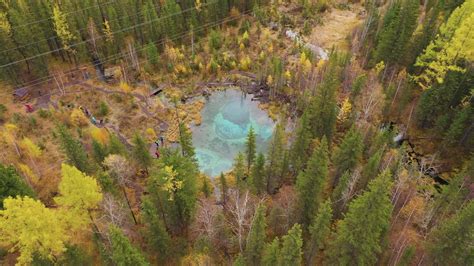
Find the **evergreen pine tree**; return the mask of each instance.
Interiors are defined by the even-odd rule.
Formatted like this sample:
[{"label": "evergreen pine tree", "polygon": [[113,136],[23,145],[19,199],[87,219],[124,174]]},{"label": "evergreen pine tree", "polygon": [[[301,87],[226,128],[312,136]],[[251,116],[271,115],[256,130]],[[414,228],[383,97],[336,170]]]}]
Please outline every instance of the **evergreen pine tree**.
[{"label": "evergreen pine tree", "polygon": [[182,155],[186,157],[190,158],[194,160],[195,156],[195,151],[192,142],[192,136],[189,130],[185,124],[181,122],[179,125],[179,139],[181,147]]},{"label": "evergreen pine tree", "polygon": [[135,265],[140,266],[149,265],[139,250],[131,244],[128,238],[124,235],[120,229],[113,225],[109,227],[109,230],[111,245],[112,261],[117,265]]},{"label": "evergreen pine tree", "polygon": [[120,140],[115,134],[110,134],[109,143],[108,142],[109,152],[110,154],[125,155],[126,155],[127,151],[126,147],[124,145]]},{"label": "evergreen pine tree", "polygon": [[247,138],[245,146],[245,152],[247,168],[247,173],[250,173],[251,168],[253,163],[254,163],[256,156],[256,136],[253,127],[251,126],[247,136]]},{"label": "evergreen pine tree", "polygon": [[448,184],[441,187],[441,191],[437,194],[434,195],[433,207],[433,211],[435,216],[432,222],[433,224],[437,223],[438,217],[444,217],[448,216],[460,208],[465,198],[468,196],[469,190],[466,183],[468,177],[474,175],[474,156],[471,156],[470,160],[467,161],[460,172],[457,173],[450,179]]},{"label": "evergreen pine tree", "polygon": [[150,69],[151,70],[156,69],[159,63],[159,55],[158,50],[155,44],[151,42],[146,46],[146,54],[148,66]]},{"label": "evergreen pine tree", "polygon": [[151,201],[151,198],[145,197],[142,203],[142,212],[144,223],[146,227],[145,232],[145,237],[149,245],[153,252],[159,254],[160,261],[164,261],[168,257],[170,249],[171,239],[167,232],[165,227],[159,216],[159,214],[157,210]]},{"label": "evergreen pine tree", "polygon": [[224,207],[225,208],[227,201],[228,188],[227,181],[223,173],[221,173],[219,177],[220,188],[221,200],[222,204]]},{"label": "evergreen pine tree", "polygon": [[399,64],[403,63],[407,53],[410,53],[407,49],[411,38],[418,24],[417,22],[418,18],[419,10],[419,1],[415,0],[405,0],[402,5],[402,9],[400,13],[401,22],[398,29],[397,40],[393,51],[392,52],[396,59],[395,62]]},{"label": "evergreen pine tree", "polygon": [[362,137],[358,130],[353,126],[346,134],[339,145],[334,153],[333,159],[333,163],[335,168],[334,180],[333,181],[333,186],[336,186],[338,182],[340,177],[344,172],[353,170],[357,165],[362,156],[363,146]]},{"label": "evergreen pine tree", "polygon": [[470,103],[465,106],[461,107],[461,110],[457,111],[452,122],[449,127],[449,128],[445,134],[446,138],[445,139],[445,143],[449,144],[460,145],[468,138],[465,137],[466,133],[469,134],[466,130],[468,128],[474,123],[474,112]]},{"label": "evergreen pine tree", "polygon": [[202,178],[203,182],[202,180],[201,192],[204,194],[205,198],[209,198],[211,196],[212,190],[211,186],[209,179],[205,176]]},{"label": "evergreen pine tree", "polygon": [[235,159],[233,172],[236,180],[236,182],[239,188],[243,188],[246,177],[246,169],[244,161],[244,157],[243,153],[239,152],[236,157]]},{"label": "evergreen pine tree", "polygon": [[267,193],[273,194],[275,190],[281,183],[283,176],[282,177],[284,167],[285,159],[285,144],[286,144],[283,127],[279,123],[275,129],[270,145],[267,158],[266,177]]},{"label": "evergreen pine tree", "polygon": [[401,10],[401,6],[400,1],[394,1],[389,7],[383,19],[383,24],[379,34],[377,36],[377,44],[374,51],[374,57],[375,61],[374,64],[383,61],[387,63],[393,63],[399,55],[393,54],[393,50],[397,42],[398,32],[400,25],[401,20],[400,16]]},{"label": "evergreen pine tree", "polygon": [[329,142],[331,142],[335,128],[337,117],[337,107],[336,94],[338,87],[340,84],[340,73],[338,63],[339,58],[337,54],[333,54],[330,59],[328,64],[329,64],[324,76],[322,83],[318,87],[316,91],[316,95],[310,105],[310,111],[311,115],[310,122],[311,129],[313,134],[313,138],[321,138],[325,135]]},{"label": "evergreen pine tree", "polygon": [[301,222],[305,228],[310,225],[312,220],[316,213],[321,200],[324,186],[327,180],[329,162],[327,141],[324,136],[319,145],[315,148],[311,157],[308,162],[306,169],[299,174],[296,181],[296,189],[298,196],[298,203],[300,207],[301,215]]},{"label": "evergreen pine tree", "polygon": [[182,156],[180,152],[164,149],[156,169],[154,169],[148,182],[148,190],[156,205],[157,209],[161,210],[163,216],[166,217],[166,225],[171,234],[180,235],[184,234],[193,220],[199,188],[198,187],[197,178],[199,171],[197,164],[190,158]]},{"label": "evergreen pine tree", "polygon": [[302,230],[300,224],[295,224],[288,232],[285,236],[282,237],[282,245],[280,253],[279,265],[301,265],[302,259],[302,248],[303,244],[302,235]]},{"label": "evergreen pine tree", "polygon": [[25,183],[17,173],[15,169],[11,166],[6,167],[0,163],[0,210],[4,209],[3,208],[3,200],[8,197],[25,196],[34,197],[34,193],[32,189]]},{"label": "evergreen pine tree", "polygon": [[245,256],[245,260],[247,263],[247,265],[260,265],[261,260],[262,252],[265,246],[266,232],[266,227],[265,214],[266,208],[262,203],[257,209],[251,225],[249,234],[246,241]]},{"label": "evergreen pine tree", "polygon": [[362,171],[361,176],[359,180],[359,190],[364,190],[366,187],[369,181],[376,177],[378,175],[380,163],[383,153],[383,149],[381,149],[378,151],[370,157],[367,163],[364,167]]},{"label": "evergreen pine tree", "polygon": [[340,215],[346,202],[344,197],[347,192],[349,188],[349,184],[351,175],[350,171],[345,171],[342,175],[339,180],[339,181],[333,191],[331,196],[334,206],[333,205],[335,217],[340,217]]},{"label": "evergreen pine tree", "polygon": [[474,248],[472,244],[474,240],[474,201],[471,201],[467,206],[460,210],[457,214],[442,222],[439,226],[434,229],[430,235],[428,248],[430,256],[434,264],[439,265],[472,265],[474,262]]},{"label": "evergreen pine tree", "polygon": [[232,265],[235,266],[246,266],[245,259],[242,255],[243,254],[239,254],[235,260]]},{"label": "evergreen pine tree", "polygon": [[293,173],[298,173],[303,170],[305,166],[307,161],[310,156],[308,147],[310,146],[311,142],[311,134],[309,120],[309,114],[306,109],[299,121],[294,142],[292,143],[290,155],[290,162],[292,166]]},{"label": "evergreen pine tree", "polygon": [[280,247],[280,242],[277,236],[272,242],[267,244],[263,252],[262,263],[262,265],[266,266],[270,266],[279,265],[280,253],[281,252]]},{"label": "evergreen pine tree", "polygon": [[100,165],[108,154],[108,152],[107,147],[103,145],[99,142],[94,139],[93,138],[92,145],[93,153],[93,157],[96,163],[97,163]]},{"label": "evergreen pine tree", "polygon": [[[0,58],[0,65],[8,64],[17,60],[21,60],[21,54],[16,50],[16,46],[12,37],[12,32],[10,23],[6,14],[0,14],[0,47],[6,51],[7,50],[9,52],[2,52]],[[0,78],[13,84],[18,83],[21,77],[18,72],[20,70],[19,65],[15,64],[8,67],[2,68],[0,70]]]},{"label": "evergreen pine tree", "polygon": [[262,195],[265,191],[265,158],[263,154],[259,153],[251,170],[250,180],[250,184],[253,190],[257,195]]},{"label": "evergreen pine tree", "polygon": [[320,207],[309,229],[310,236],[310,240],[306,245],[306,249],[305,256],[307,265],[314,265],[314,259],[317,255],[319,250],[323,248],[328,237],[331,231],[332,210],[331,206],[332,204],[330,200],[326,200]]},{"label": "evergreen pine tree", "polygon": [[92,169],[89,164],[87,156],[83,146],[79,140],[76,140],[66,128],[65,126],[59,125],[57,129],[61,143],[61,147],[68,159],[68,162],[73,165],[81,171],[89,174]]},{"label": "evergreen pine tree", "polygon": [[165,0],[161,10],[161,17],[163,20],[163,24],[167,38],[175,38],[179,36],[179,34],[183,33],[184,27],[183,29],[184,24],[185,26],[182,12],[180,7],[176,1],[172,0]]},{"label": "evergreen pine tree", "polygon": [[133,139],[133,151],[132,149],[133,158],[138,164],[141,167],[146,170],[151,166],[152,162],[152,158],[149,152],[148,146],[147,145],[145,141],[139,134],[135,134],[134,138]]},{"label": "evergreen pine tree", "polygon": [[144,31],[144,42],[151,44],[151,43],[156,42],[160,39],[160,33],[161,29],[160,20],[156,11],[154,4],[152,0],[146,0],[143,4],[142,8]]},{"label": "evergreen pine tree", "polygon": [[389,228],[392,206],[390,197],[392,184],[390,172],[386,170],[368,184],[368,190],[351,202],[347,213],[343,220],[339,223],[335,237],[330,249],[330,259],[332,264],[345,265],[352,263],[359,265],[374,265],[377,261],[377,256],[381,251],[380,241]]}]

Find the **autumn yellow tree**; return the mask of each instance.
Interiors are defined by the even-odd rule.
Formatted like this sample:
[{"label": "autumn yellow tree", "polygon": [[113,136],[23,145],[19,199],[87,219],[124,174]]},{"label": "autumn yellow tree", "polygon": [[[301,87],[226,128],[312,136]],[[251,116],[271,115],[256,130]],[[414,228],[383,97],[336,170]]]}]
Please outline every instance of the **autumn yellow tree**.
[{"label": "autumn yellow tree", "polygon": [[74,109],[71,113],[70,117],[73,124],[78,127],[84,127],[88,125],[89,121],[88,119],[83,112],[79,109]]},{"label": "autumn yellow tree", "polygon": [[55,261],[60,254],[66,250],[65,245],[70,236],[66,229],[66,225],[64,221],[58,214],[56,210],[47,208],[40,201],[24,196],[26,197],[6,198],[4,201],[4,210],[0,210],[0,244],[10,247],[10,252],[19,252],[20,254],[17,261],[17,265],[29,265],[32,261],[33,255],[37,255]]},{"label": "autumn yellow tree", "polygon": [[41,174],[38,168],[34,159],[40,157],[42,153],[41,149],[30,139],[26,137],[21,141],[20,145],[23,150],[28,156],[33,165],[34,169],[35,169],[36,175],[41,176]]},{"label": "autumn yellow tree", "polygon": [[440,27],[440,32],[432,42],[428,46],[422,54],[418,57],[415,65],[424,68],[423,73],[415,78],[423,88],[428,88],[435,82],[442,83],[448,71],[465,72],[465,68],[459,64],[462,60],[474,61],[474,0],[467,0],[451,14],[447,22]]},{"label": "autumn yellow tree", "polygon": [[17,137],[18,127],[14,124],[9,123],[5,124],[3,129],[1,133],[1,135],[4,141],[9,145],[13,146],[18,156],[21,156],[19,147],[18,146],[17,141]]},{"label": "autumn yellow tree", "polygon": [[70,47],[71,43],[75,38],[75,37],[71,32],[69,28],[65,14],[60,10],[59,5],[56,4],[53,8],[53,18],[52,16],[54,28],[65,50],[69,52],[74,52],[74,50]]},{"label": "autumn yellow tree", "polygon": [[73,166],[70,166],[66,164],[62,164],[61,173],[62,179],[59,185],[59,194],[61,195],[54,198],[55,202],[60,206],[64,218],[72,229],[79,229],[88,224],[89,219],[93,220],[92,212],[102,200],[102,195],[100,187],[95,179],[86,175]]}]

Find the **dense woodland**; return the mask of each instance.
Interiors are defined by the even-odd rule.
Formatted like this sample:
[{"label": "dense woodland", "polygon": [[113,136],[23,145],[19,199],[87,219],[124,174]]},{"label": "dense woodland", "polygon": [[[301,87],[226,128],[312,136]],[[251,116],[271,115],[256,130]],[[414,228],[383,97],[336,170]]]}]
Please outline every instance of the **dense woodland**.
[{"label": "dense woodland", "polygon": [[[0,11],[0,259],[2,265],[474,265],[474,257],[474,37],[474,0],[368,0],[364,2],[329,0],[180,0],[1,0]],[[255,132],[250,128],[245,147],[237,156],[232,170],[213,178],[200,173],[189,126],[199,120],[200,101],[185,101],[204,92],[201,86],[226,83],[259,85],[261,104],[277,122],[267,153],[258,153]],[[326,47],[329,55],[327,61],[305,44],[315,35],[329,34],[318,30],[329,24],[328,16],[336,11],[356,13],[359,22],[353,25],[340,43]],[[150,145],[161,135],[166,135],[165,144],[159,147],[159,159],[150,152]],[[162,88],[168,103],[148,97],[150,88]],[[30,100],[12,99],[12,93],[19,88],[30,90]],[[299,33],[303,42],[287,38],[286,29]],[[103,123],[90,122],[84,105]],[[35,104],[33,113],[23,110],[26,103]]]}]

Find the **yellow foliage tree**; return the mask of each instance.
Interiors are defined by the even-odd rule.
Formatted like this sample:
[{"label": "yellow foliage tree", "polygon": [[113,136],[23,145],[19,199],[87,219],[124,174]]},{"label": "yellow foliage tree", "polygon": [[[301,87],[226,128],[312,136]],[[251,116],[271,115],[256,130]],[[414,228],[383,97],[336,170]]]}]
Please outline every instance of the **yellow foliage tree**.
[{"label": "yellow foliage tree", "polygon": [[34,159],[40,157],[42,153],[41,149],[30,139],[26,137],[21,141],[20,145],[23,150],[29,157],[34,167],[37,174],[40,175],[41,175]]},{"label": "yellow foliage tree", "polygon": [[154,129],[152,128],[147,128],[145,132],[145,134],[147,138],[150,142],[153,141],[155,141],[157,139],[157,135]]},{"label": "yellow foliage tree", "polygon": [[467,0],[460,6],[454,10],[447,21],[440,28],[439,33],[436,37],[428,46],[423,53],[418,57],[415,65],[425,68],[423,73],[415,78],[421,87],[425,89],[430,87],[435,82],[442,83],[447,72],[450,71],[464,72],[466,70],[457,64],[463,60],[474,61],[474,0]]},{"label": "yellow foliage tree", "polygon": [[195,6],[197,11],[200,12],[201,10],[201,8],[202,4],[200,0],[195,0]]},{"label": "yellow foliage tree", "polygon": [[89,121],[88,119],[83,112],[79,109],[74,109],[71,113],[70,117],[71,117],[72,124],[78,127],[84,127],[88,125]]},{"label": "yellow foliage tree", "polygon": [[169,193],[169,197],[168,200],[173,201],[174,199],[174,194],[178,191],[183,187],[183,181],[177,179],[177,177],[178,173],[174,170],[172,166],[165,166],[164,170],[165,172],[164,178],[165,182],[163,186],[163,189]]},{"label": "yellow foliage tree", "polygon": [[307,55],[306,52],[303,51],[300,56],[300,58],[299,62],[302,68],[304,73],[308,73],[311,69],[312,65],[310,60]]},{"label": "yellow foliage tree", "polygon": [[6,123],[8,124],[5,124],[3,129],[2,132],[2,136],[4,141],[8,144],[14,147],[15,150],[18,156],[21,156],[20,151],[17,144],[16,137],[18,129],[16,125],[10,123]]},{"label": "yellow foliage tree", "polygon": [[90,129],[90,134],[92,138],[103,145],[107,144],[109,140],[109,135],[108,131],[103,128],[100,128],[94,127]]},{"label": "yellow foliage tree", "polygon": [[103,32],[104,32],[106,42],[112,42],[114,39],[113,33],[111,29],[110,24],[108,20],[105,20],[103,24],[104,26]]},{"label": "yellow foliage tree", "polygon": [[10,36],[11,32],[11,26],[9,21],[8,20],[7,13],[3,12],[0,12],[0,30],[2,30],[6,35]]},{"label": "yellow foliage tree", "polygon": [[270,74],[269,76],[268,74],[267,79],[266,81],[268,85],[272,85],[273,83],[273,78]]},{"label": "yellow foliage tree", "polygon": [[132,89],[131,88],[129,84],[123,81],[121,81],[119,85],[119,86],[122,91],[126,93],[130,93]]},{"label": "yellow foliage tree", "polygon": [[243,57],[240,60],[240,69],[245,71],[248,70],[251,63],[250,57],[247,55]]},{"label": "yellow foliage tree", "polygon": [[40,201],[31,198],[27,197],[8,198],[4,200],[4,210],[0,210],[0,243],[6,244],[7,246],[11,246],[10,252],[21,252],[16,265],[29,265],[32,261],[33,254],[37,254],[43,257],[54,261],[58,256],[66,250],[65,245],[69,238],[70,234],[66,231],[65,221],[60,218],[55,210],[46,208]]},{"label": "yellow foliage tree", "polygon": [[61,207],[65,220],[68,222],[72,229],[79,229],[88,223],[88,216],[90,216],[92,210],[96,209],[102,199],[102,195],[100,187],[95,179],[86,175],[73,166],[70,166],[66,164],[62,164],[61,173],[62,179],[59,185],[59,192],[60,196],[54,198],[55,202]]},{"label": "yellow foliage tree", "polygon": [[40,148],[33,142],[29,138],[25,137],[21,142],[20,144],[23,150],[30,156],[34,158],[41,156],[42,152]]},{"label": "yellow foliage tree", "polygon": [[38,176],[34,173],[33,172],[29,166],[25,164],[19,163],[18,166],[20,170],[23,174],[30,185],[33,184],[37,184],[38,180],[39,180]]},{"label": "yellow foliage tree", "polygon": [[59,5],[55,4],[53,8],[53,24],[57,35],[61,41],[62,44],[65,50],[71,52],[76,52],[70,47],[70,43],[75,39],[75,36],[71,33],[65,14],[60,10]]},{"label": "yellow foliage tree", "polygon": [[384,61],[380,61],[380,62],[376,64],[375,69],[376,75],[378,75],[385,69],[385,65]]},{"label": "yellow foliage tree", "polygon": [[349,98],[346,98],[343,102],[341,108],[337,117],[337,120],[341,123],[345,121],[348,117],[351,112],[352,108],[352,104],[350,103]]}]

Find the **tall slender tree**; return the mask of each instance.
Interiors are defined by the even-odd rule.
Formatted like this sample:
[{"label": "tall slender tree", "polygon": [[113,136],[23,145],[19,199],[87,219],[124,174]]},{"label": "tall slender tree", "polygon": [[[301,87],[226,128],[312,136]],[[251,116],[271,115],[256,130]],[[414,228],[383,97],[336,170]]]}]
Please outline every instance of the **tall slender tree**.
[{"label": "tall slender tree", "polygon": [[303,170],[309,157],[310,157],[310,153],[308,148],[311,143],[311,137],[312,135],[310,129],[310,123],[309,119],[310,117],[308,109],[306,109],[303,114],[299,120],[298,126],[296,130],[296,134],[295,139],[291,145],[290,156],[290,161],[292,168],[294,174],[298,174],[300,170]]},{"label": "tall slender tree", "polygon": [[134,136],[133,140],[133,144],[134,144],[132,152],[133,155],[133,159],[136,161],[139,166],[146,170],[151,166],[152,162],[152,158],[149,152],[148,146],[142,136],[141,137],[138,133]]},{"label": "tall slender tree", "polygon": [[262,263],[262,265],[266,266],[279,265],[280,251],[281,253],[280,242],[280,241],[277,236],[272,242],[267,244],[263,252]]},{"label": "tall slender tree", "polygon": [[189,158],[195,159],[195,152],[194,147],[192,143],[192,136],[189,130],[186,125],[182,122],[179,125],[179,140],[180,142],[182,155]]},{"label": "tall slender tree", "polygon": [[288,232],[285,236],[282,237],[282,245],[280,253],[279,265],[301,265],[302,259],[302,248],[303,244],[302,235],[302,230],[300,224],[295,224]]},{"label": "tall slender tree", "polygon": [[317,211],[323,195],[322,194],[325,183],[326,185],[329,169],[329,160],[327,140],[324,136],[319,145],[315,148],[311,157],[308,162],[306,169],[299,174],[296,181],[296,188],[298,195],[298,202],[301,213],[301,222],[306,229],[311,223]]},{"label": "tall slender tree", "polygon": [[267,193],[272,194],[274,193],[276,188],[280,186],[283,176],[284,172],[286,139],[284,133],[284,129],[279,123],[276,127],[271,141],[267,159],[266,176]]},{"label": "tall slender tree", "polygon": [[245,153],[247,169],[247,173],[249,174],[256,157],[256,136],[253,127],[251,126],[248,133],[245,146]]},{"label": "tall slender tree", "polygon": [[145,232],[145,237],[147,240],[149,246],[154,252],[158,254],[159,259],[163,262],[168,258],[170,250],[171,239],[165,227],[163,222],[160,218],[159,214],[157,210],[153,204],[150,198],[145,197],[142,203],[142,212],[144,220],[144,223],[146,227]]},{"label": "tall slender tree", "polygon": [[57,129],[58,134],[61,142],[61,147],[68,159],[68,162],[75,166],[78,169],[83,172],[90,173],[92,169],[90,165],[88,160],[87,155],[81,142],[73,137],[67,128],[63,125],[59,125]]},{"label": "tall slender tree", "polygon": [[352,171],[360,161],[362,155],[363,147],[362,137],[358,130],[353,126],[346,134],[337,148],[334,153],[333,162],[335,169],[334,177],[333,182],[333,186],[337,185],[340,177],[344,172],[348,171]]},{"label": "tall slender tree", "polygon": [[247,239],[245,251],[245,260],[247,263],[247,265],[260,265],[263,250],[265,245],[266,233],[266,228],[265,213],[266,209],[264,205],[260,205],[257,209],[254,216]]},{"label": "tall slender tree", "polygon": [[474,248],[472,244],[474,240],[474,201],[471,201],[467,206],[462,209],[456,214],[445,221],[435,228],[430,235],[429,244],[429,254],[434,264],[445,265],[472,265],[474,262]]},{"label": "tall slender tree", "polygon": [[133,265],[142,266],[149,265],[145,258],[138,248],[134,247],[130,242],[130,241],[117,226],[111,225],[109,228],[109,232],[111,244],[112,258],[113,262],[118,265]]},{"label": "tall slender tree", "polygon": [[13,166],[9,166],[5,167],[4,165],[0,163],[0,210],[3,209],[3,200],[8,197],[22,196],[26,196],[33,197],[34,193],[32,189],[24,182],[18,174]]},{"label": "tall slender tree", "polygon": [[332,204],[329,199],[322,204],[313,220],[313,221],[309,229],[310,236],[310,240],[306,245],[305,257],[307,265],[314,265],[314,260],[318,253],[324,246],[330,234],[331,230],[332,210],[331,206]]},{"label": "tall slender tree", "polygon": [[259,153],[251,170],[250,179],[250,185],[255,193],[258,195],[260,195],[265,192],[266,188],[265,187],[265,158],[263,154]]},{"label": "tall slender tree", "polygon": [[335,52],[330,59],[322,82],[316,89],[316,95],[310,105],[311,113],[310,124],[313,136],[313,138],[321,138],[325,135],[329,142],[331,142],[335,128],[337,117],[337,108],[336,93],[340,83],[339,57]]},{"label": "tall slender tree", "polygon": [[342,265],[353,263],[360,265],[371,265],[375,264],[377,260],[377,256],[381,251],[381,240],[389,228],[392,205],[390,196],[392,184],[390,172],[386,170],[368,184],[368,190],[350,203],[348,211],[345,217],[338,225],[336,234],[329,251],[331,263]]}]

